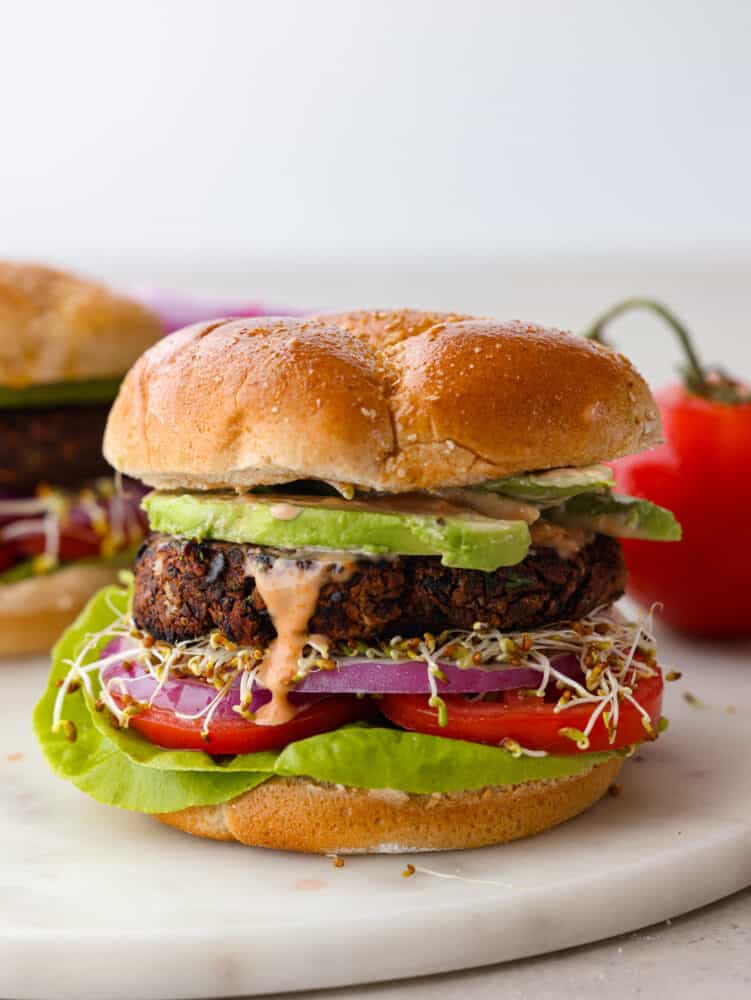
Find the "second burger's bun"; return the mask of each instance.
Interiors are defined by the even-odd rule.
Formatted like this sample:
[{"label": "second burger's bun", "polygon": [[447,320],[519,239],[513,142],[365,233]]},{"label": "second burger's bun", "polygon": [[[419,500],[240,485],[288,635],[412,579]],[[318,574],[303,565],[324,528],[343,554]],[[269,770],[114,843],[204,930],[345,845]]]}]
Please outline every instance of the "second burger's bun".
[{"label": "second burger's bun", "polygon": [[450,794],[414,795],[391,791],[375,791],[320,784],[301,778],[273,778],[226,804],[194,807],[157,816],[161,821],[186,832],[211,839],[238,842],[251,846],[315,853],[392,853],[473,848],[508,842],[542,832],[581,813],[599,800],[616,778],[623,761],[616,757],[575,776]]},{"label": "second burger's bun", "polygon": [[74,563],[53,573],[37,576],[0,586],[0,656],[40,653],[47,653],[67,626],[71,623],[94,593],[105,586],[116,582],[118,570],[110,566]]},{"label": "second burger's bun", "polygon": [[162,335],[160,320],[147,309],[100,286],[67,273],[36,265],[0,261],[0,386],[22,387],[26,385],[120,377],[138,356]]},{"label": "second burger's bun", "polygon": [[392,492],[466,485],[531,470],[592,464],[646,448],[660,441],[659,411],[643,379],[624,356],[574,335],[529,324],[415,312],[378,311],[310,319],[264,318],[216,321],[188,327],[150,348],[129,373],[110,414],[103,454],[115,468],[158,488],[235,489],[313,478]]}]

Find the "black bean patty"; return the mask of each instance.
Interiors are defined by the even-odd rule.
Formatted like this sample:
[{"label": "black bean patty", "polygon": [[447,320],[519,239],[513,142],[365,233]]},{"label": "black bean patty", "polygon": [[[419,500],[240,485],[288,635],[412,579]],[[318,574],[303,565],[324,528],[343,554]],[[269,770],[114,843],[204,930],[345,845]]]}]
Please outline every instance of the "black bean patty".
[{"label": "black bean patty", "polygon": [[31,494],[40,482],[56,486],[73,487],[96,477],[109,475],[113,472],[102,456],[102,442],[109,406],[74,406],[45,409],[24,409],[0,411],[0,488]]},{"label": "black bean patty", "polygon": [[[521,563],[491,573],[443,567],[438,557],[396,557],[392,559],[357,561],[350,576],[324,583],[308,630],[335,640],[421,634],[452,627],[469,628],[478,620],[505,630],[534,628],[562,619],[577,618],[622,595],[627,575],[619,542],[599,534],[574,557],[564,560],[551,548],[537,548]],[[279,550],[213,541],[195,542],[154,534],[144,543],[136,562],[134,612],[136,624],[156,637],[171,642],[203,636],[217,628],[238,644],[264,643],[274,637],[276,631],[255,585],[254,574],[264,573],[275,560],[290,557]]]}]

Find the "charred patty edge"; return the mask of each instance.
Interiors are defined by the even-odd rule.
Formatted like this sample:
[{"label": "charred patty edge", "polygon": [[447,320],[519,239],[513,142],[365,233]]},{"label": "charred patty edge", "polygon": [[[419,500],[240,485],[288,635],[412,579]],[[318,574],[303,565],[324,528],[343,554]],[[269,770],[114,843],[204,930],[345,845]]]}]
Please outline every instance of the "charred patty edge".
[{"label": "charred patty edge", "polygon": [[[349,573],[341,573],[343,559],[338,553],[319,561],[330,562],[334,573],[322,586],[308,630],[326,635],[333,641],[383,638],[470,627],[477,621],[505,631],[532,629],[559,621],[576,619],[623,596],[627,574],[619,542],[599,534],[571,558],[564,559],[552,548],[534,548],[520,564],[490,572],[444,567],[437,556],[398,556],[385,559],[367,559],[354,555]],[[133,611],[136,626],[169,643],[198,638],[218,629],[239,645],[267,644],[277,633],[255,583],[255,572],[264,572],[279,558],[303,567],[312,562],[311,557],[248,544],[188,540],[153,533],[143,545],[136,560]]]},{"label": "charred patty edge", "polygon": [[70,489],[98,477],[111,476],[113,471],[102,455],[102,442],[109,409],[108,405],[92,404],[12,410],[0,410],[0,488],[23,493],[33,493],[40,482]]}]

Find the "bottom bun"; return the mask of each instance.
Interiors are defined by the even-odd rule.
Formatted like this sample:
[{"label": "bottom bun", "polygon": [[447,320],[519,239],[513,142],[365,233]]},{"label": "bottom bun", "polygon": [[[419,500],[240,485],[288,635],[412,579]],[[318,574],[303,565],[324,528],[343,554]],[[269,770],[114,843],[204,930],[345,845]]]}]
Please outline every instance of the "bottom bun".
[{"label": "bottom bun", "polygon": [[50,574],[36,576],[10,584],[0,584],[0,656],[47,652],[81,610],[91,596],[100,588],[116,581],[119,569],[95,564],[74,564]]},{"label": "bottom bun", "polygon": [[563,778],[447,794],[410,794],[386,790],[365,790],[315,782],[301,778],[274,778],[224,804],[196,807],[156,816],[164,823],[194,835],[222,841],[238,841],[246,845],[312,853],[391,853],[472,848],[507,842],[540,833],[581,813],[601,798],[617,776],[623,760],[617,758],[595,765],[583,773]]}]

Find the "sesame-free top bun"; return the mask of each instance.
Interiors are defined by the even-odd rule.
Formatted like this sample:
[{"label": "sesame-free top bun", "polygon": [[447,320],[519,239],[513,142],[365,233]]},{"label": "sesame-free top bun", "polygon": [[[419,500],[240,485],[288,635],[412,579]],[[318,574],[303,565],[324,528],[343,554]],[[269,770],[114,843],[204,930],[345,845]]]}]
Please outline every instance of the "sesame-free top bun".
[{"label": "sesame-free top bun", "polygon": [[104,443],[104,456],[117,469],[158,488],[244,488],[313,477],[391,492],[470,484],[530,470],[587,465],[646,448],[660,441],[659,415],[646,384],[626,357],[572,334],[524,323],[405,311],[378,311],[316,317],[222,320],[190,326],[158,343],[142,356],[127,375],[110,415]]},{"label": "sesame-free top bun", "polygon": [[23,387],[27,385],[117,377],[121,376],[142,352],[159,338],[162,332],[159,319],[147,309],[100,286],[67,273],[36,265],[0,261],[0,386]]},{"label": "sesame-free top bun", "polygon": [[302,778],[273,778],[229,802],[211,806],[199,806],[157,816],[162,822],[197,836],[255,846],[312,853],[386,853],[473,848],[503,843],[540,833],[583,812],[601,798],[618,775],[623,760],[614,757],[574,776],[455,793],[414,795],[388,790],[366,790],[313,782]]}]

